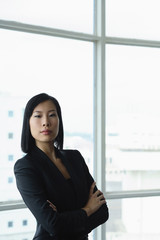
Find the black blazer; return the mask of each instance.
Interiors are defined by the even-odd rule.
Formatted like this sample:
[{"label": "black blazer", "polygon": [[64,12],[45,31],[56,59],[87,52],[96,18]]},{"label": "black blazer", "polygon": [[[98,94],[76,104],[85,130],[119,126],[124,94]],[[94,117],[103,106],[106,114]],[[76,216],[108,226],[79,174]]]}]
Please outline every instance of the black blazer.
[{"label": "black blazer", "polygon": [[[87,166],[81,154],[76,150],[56,150],[56,154],[60,158],[67,169],[71,177],[71,185],[65,178],[54,164],[47,156],[46,154],[37,147],[35,147],[32,152],[17,161],[14,167],[14,171],[16,179],[17,187],[25,203],[33,214],[37,221],[37,227],[35,235],[33,239],[40,240],[77,240],[81,239],[85,240],[88,239],[87,234],[94,229],[94,228],[107,221],[109,214],[107,205],[103,204],[101,208],[95,213],[88,217],[85,211],[80,208],[84,207],[88,199],[90,187],[94,180],[90,174]],[[51,201],[57,208],[57,212],[50,207],[47,200]]]}]

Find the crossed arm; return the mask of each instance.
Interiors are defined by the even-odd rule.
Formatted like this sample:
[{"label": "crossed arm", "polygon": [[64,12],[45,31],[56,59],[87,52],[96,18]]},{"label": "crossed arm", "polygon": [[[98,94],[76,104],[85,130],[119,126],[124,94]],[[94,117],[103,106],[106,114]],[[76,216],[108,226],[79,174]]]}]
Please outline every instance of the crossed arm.
[{"label": "crossed arm", "polygon": [[18,162],[15,166],[15,174],[17,182],[17,186],[21,194],[24,201],[33,214],[37,220],[43,227],[51,236],[55,236],[62,233],[61,229],[63,229],[63,234],[67,235],[70,234],[86,234],[93,230],[96,227],[105,222],[108,218],[108,209],[103,195],[101,191],[96,189],[95,183],[92,178],[89,181],[90,190],[88,194],[88,200],[85,205],[80,209],[74,211],[68,212],[63,212],[59,213],[56,207],[53,202],[50,202],[50,199],[46,200],[46,194],[43,187],[43,183],[41,183],[40,179],[32,165],[25,166],[23,162]]},{"label": "crossed arm", "polygon": [[[102,205],[106,203],[106,201],[103,194],[100,190],[96,190],[94,193],[94,189],[96,184],[97,183],[93,182],[90,188],[89,196],[88,201],[86,204],[82,209],[85,210],[88,217],[97,211]],[[49,205],[53,210],[57,212],[57,208],[56,207],[53,203],[48,200],[46,201],[50,204]]]}]

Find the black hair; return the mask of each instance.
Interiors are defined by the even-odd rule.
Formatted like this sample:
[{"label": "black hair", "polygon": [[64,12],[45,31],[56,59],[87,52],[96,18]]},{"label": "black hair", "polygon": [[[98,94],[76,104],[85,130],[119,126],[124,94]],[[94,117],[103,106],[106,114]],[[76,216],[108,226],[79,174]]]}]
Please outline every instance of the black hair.
[{"label": "black hair", "polygon": [[26,105],[24,113],[23,124],[22,128],[21,141],[21,148],[24,153],[29,153],[31,150],[35,145],[35,140],[32,136],[30,130],[29,121],[35,107],[39,104],[45,101],[50,100],[53,102],[56,108],[59,119],[59,130],[58,134],[53,143],[55,147],[59,149],[63,149],[63,138],[64,134],[63,129],[63,124],[61,110],[60,106],[57,100],[53,97],[45,93],[41,93],[39,94],[34,96],[30,99]]}]

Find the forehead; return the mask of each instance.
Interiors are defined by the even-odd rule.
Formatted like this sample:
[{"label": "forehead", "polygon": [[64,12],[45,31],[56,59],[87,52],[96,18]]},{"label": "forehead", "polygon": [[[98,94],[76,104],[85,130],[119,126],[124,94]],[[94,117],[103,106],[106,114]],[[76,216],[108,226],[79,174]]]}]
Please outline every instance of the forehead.
[{"label": "forehead", "polygon": [[33,112],[36,111],[47,111],[56,110],[56,107],[54,103],[50,100],[47,100],[39,104],[34,108]]}]

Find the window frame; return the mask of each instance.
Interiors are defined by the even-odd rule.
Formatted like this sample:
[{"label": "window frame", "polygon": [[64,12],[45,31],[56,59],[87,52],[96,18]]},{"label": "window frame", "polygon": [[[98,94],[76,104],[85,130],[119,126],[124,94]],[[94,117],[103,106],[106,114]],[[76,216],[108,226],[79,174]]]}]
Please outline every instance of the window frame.
[{"label": "window frame", "polygon": [[[146,47],[160,48],[160,41],[145,40],[139,39],[135,39],[119,38],[105,35],[105,0],[94,0],[94,33],[92,34],[81,33],[77,32],[58,29],[44,27],[3,20],[0,20],[0,28],[9,30],[14,31],[20,31],[35,34],[47,35],[51,37],[57,37],[73,39],[92,42],[94,45],[94,57],[93,61],[94,67],[94,110],[94,120],[93,118],[94,126],[94,177],[96,180],[98,186],[103,192],[107,200],[108,199],[132,198],[139,197],[143,197],[160,196],[160,189],[152,189],[133,191],[107,192],[105,192],[105,145],[106,147],[105,140],[105,132],[106,128],[105,123],[106,114],[105,107],[105,83],[107,80],[105,74],[105,62],[107,56],[105,50],[105,46],[108,44],[124,45]],[[19,209],[27,208],[22,200],[18,201],[0,202],[0,211]],[[105,227],[105,223],[94,231],[94,240],[105,239],[106,230]]]}]

